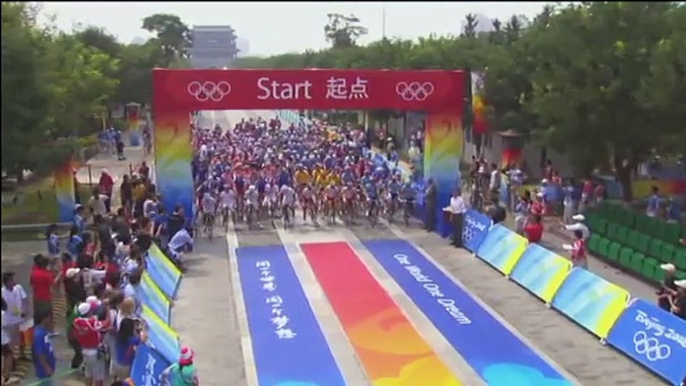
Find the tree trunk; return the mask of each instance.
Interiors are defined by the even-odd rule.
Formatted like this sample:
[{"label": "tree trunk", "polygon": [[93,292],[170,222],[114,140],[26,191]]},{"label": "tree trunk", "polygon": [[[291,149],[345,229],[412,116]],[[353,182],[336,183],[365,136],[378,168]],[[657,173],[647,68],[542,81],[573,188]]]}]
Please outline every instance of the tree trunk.
[{"label": "tree trunk", "polygon": [[630,162],[626,165],[616,162],[615,166],[617,177],[622,189],[623,200],[629,204],[631,204],[633,200],[632,187],[632,172],[634,168]]}]

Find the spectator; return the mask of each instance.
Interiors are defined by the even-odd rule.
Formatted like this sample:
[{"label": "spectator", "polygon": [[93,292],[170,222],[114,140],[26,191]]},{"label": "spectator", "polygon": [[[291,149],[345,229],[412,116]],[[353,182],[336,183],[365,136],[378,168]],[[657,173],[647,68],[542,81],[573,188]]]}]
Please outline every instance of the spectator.
[{"label": "spectator", "polygon": [[74,224],[71,228],[69,234],[69,238],[67,244],[67,249],[69,253],[73,256],[78,256],[82,252],[83,248],[83,241],[79,234],[80,234],[78,227]]},{"label": "spectator", "polygon": [[[36,378],[42,381],[51,378],[55,372],[56,360],[51,341],[52,334],[51,330],[52,322],[52,311],[41,310],[34,315],[34,335],[32,347],[33,364],[34,364]],[[46,381],[42,384],[49,384],[49,381]]]},{"label": "spectator", "polygon": [[574,236],[575,240],[574,241],[571,250],[571,259],[574,267],[580,267],[586,269],[588,269],[587,253],[586,244],[583,232],[580,230],[574,230]]},{"label": "spectator", "polygon": [[111,322],[108,316],[103,322],[97,318],[96,313],[100,304],[96,302],[85,302],[80,304],[77,308],[79,315],[73,322],[73,330],[75,337],[82,349],[85,368],[85,376],[88,384],[95,386],[103,386],[106,376],[105,353],[103,343],[103,336],[109,328]]},{"label": "spectator", "polygon": [[7,316],[8,309],[5,301],[3,297],[2,302],[2,316],[1,314],[2,328],[2,385],[19,381],[19,379],[12,376],[12,371],[14,368],[14,355],[11,342]]},{"label": "spectator", "polygon": [[60,273],[56,277],[48,267],[50,261],[44,256],[39,254],[34,257],[34,264],[30,276],[30,281],[33,291],[33,297],[34,315],[43,314],[49,314],[52,310],[52,287],[60,282]]},{"label": "spectator", "polygon": [[106,211],[108,214],[111,210],[111,201],[114,183],[113,179],[106,169],[103,169],[99,181],[98,186],[99,192],[106,196],[105,203],[104,201]]},{"label": "spectator", "polygon": [[658,188],[655,186],[651,186],[651,194],[648,199],[648,203],[646,209],[646,215],[649,217],[657,217],[659,213],[660,209],[660,200],[658,194]]},{"label": "spectator", "polygon": [[102,194],[98,188],[92,190],[92,195],[89,201],[89,205],[91,212],[91,214],[104,216],[108,213],[107,206],[106,202],[108,199],[106,195]]},{"label": "spectator", "polygon": [[122,206],[125,211],[130,214],[132,209],[133,199],[133,193],[132,186],[129,175],[124,175],[120,187],[120,198]]},{"label": "spectator", "polygon": [[115,340],[115,354],[113,357],[113,373],[115,380],[123,380],[129,377],[135,354],[137,347],[145,341],[145,332],[138,333],[135,328],[134,320],[129,318],[124,318],[119,325]]},{"label": "spectator", "polygon": [[199,386],[199,382],[196,369],[193,363],[194,355],[193,351],[187,347],[182,347],[181,350],[179,362],[173,364],[163,371],[161,378],[163,384],[167,382],[172,385],[177,386]]},{"label": "spectator", "polygon": [[490,208],[488,208],[487,212],[495,225],[503,222],[506,220],[507,214],[505,209],[502,205],[501,206],[497,197],[492,197],[491,202]]},{"label": "spectator", "polygon": [[85,220],[85,215],[83,206],[79,204],[76,204],[75,210],[75,214],[73,220],[73,225],[76,229],[78,235],[79,234],[85,231],[86,227]]},{"label": "spectator", "polygon": [[530,243],[538,243],[542,240],[544,229],[541,220],[541,216],[537,215],[533,215],[533,221],[528,224],[523,230],[524,236],[525,234],[529,242]]},{"label": "spectator", "polygon": [[661,264],[660,269],[665,270],[664,279],[660,288],[657,292],[658,298],[658,306],[665,311],[670,312],[671,306],[670,299],[677,295],[678,288],[675,283],[676,267],[672,264]]},{"label": "spectator", "polygon": [[463,246],[462,233],[462,227],[466,210],[466,205],[463,198],[462,198],[460,189],[456,189],[453,194],[450,200],[450,205],[443,210],[450,212],[450,217],[453,229],[451,245],[460,248]]},{"label": "spectator", "polygon": [[48,256],[54,259],[58,259],[60,254],[60,246],[59,237],[57,234],[57,224],[52,224],[47,227],[46,233],[47,249]]},{"label": "spectator", "polygon": [[677,289],[677,294],[671,298],[671,312],[675,315],[682,319],[686,320],[686,280],[680,280],[675,282],[675,284],[678,288]]},{"label": "spectator", "polygon": [[9,338],[11,347],[19,347],[20,358],[26,360],[27,358],[20,327],[25,320],[28,314],[29,299],[27,294],[21,285],[16,282],[15,272],[5,272],[2,276],[2,298],[5,303],[7,310],[3,319],[3,331],[7,331]]},{"label": "spectator", "polygon": [[437,195],[437,191],[434,180],[430,178],[427,183],[427,185],[424,194],[424,198],[426,210],[426,218],[425,229],[429,232],[433,231],[435,226],[436,220],[436,211]]},{"label": "spectator", "polygon": [[565,225],[561,223],[563,229],[574,232],[578,230],[582,232],[583,238],[587,241],[590,237],[590,231],[588,227],[582,222],[585,221],[585,216],[582,214],[578,214],[571,217],[574,223],[569,225]]}]

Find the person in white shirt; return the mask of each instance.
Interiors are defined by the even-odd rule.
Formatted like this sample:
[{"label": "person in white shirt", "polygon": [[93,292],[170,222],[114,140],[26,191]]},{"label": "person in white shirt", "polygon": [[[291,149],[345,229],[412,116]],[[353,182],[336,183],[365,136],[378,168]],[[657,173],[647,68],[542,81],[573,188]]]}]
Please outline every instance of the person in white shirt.
[{"label": "person in white shirt", "polygon": [[106,202],[109,198],[105,195],[100,193],[98,189],[94,189],[91,197],[89,201],[89,206],[91,210],[93,215],[98,214],[102,216],[107,215]]},{"label": "person in white shirt", "polygon": [[2,276],[2,298],[7,306],[7,312],[3,318],[3,330],[9,334],[10,344],[13,346],[19,346],[21,355],[25,353],[21,336],[20,325],[25,321],[28,314],[28,307],[29,303],[28,296],[22,286],[16,283],[14,272],[5,272]]},{"label": "person in white shirt", "polygon": [[590,231],[588,227],[582,222],[585,221],[585,216],[581,214],[573,215],[571,220],[576,221],[572,224],[566,225],[563,224],[563,228],[568,231],[572,232],[572,233],[578,230],[581,231],[584,240],[587,241],[590,237]]},{"label": "person in white shirt", "polygon": [[462,198],[460,189],[456,189],[453,194],[450,200],[450,205],[443,210],[450,212],[450,216],[453,227],[452,245],[458,248],[463,246],[462,235],[462,229],[464,218],[464,214],[467,208],[463,198]]},{"label": "person in white shirt", "polygon": [[189,246],[193,246],[193,239],[185,228],[182,228],[172,237],[167,245],[167,247],[173,260],[181,267],[183,252],[185,247]]},{"label": "person in white shirt", "polygon": [[11,344],[10,334],[9,333],[7,323],[7,305],[3,298],[2,301],[2,314],[1,312],[2,328],[1,340],[2,346],[2,383],[3,385],[19,381],[16,377],[12,378],[11,373],[13,368],[14,356]]}]

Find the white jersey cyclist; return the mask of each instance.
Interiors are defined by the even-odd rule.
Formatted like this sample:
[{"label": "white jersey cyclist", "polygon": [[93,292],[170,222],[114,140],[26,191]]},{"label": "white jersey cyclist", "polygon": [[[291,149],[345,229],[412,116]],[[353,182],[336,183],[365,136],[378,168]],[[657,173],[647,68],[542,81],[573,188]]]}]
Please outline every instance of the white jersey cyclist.
[{"label": "white jersey cyclist", "polygon": [[255,208],[257,208],[259,203],[259,194],[257,190],[254,185],[250,185],[248,189],[245,194],[246,204]]},{"label": "white jersey cyclist", "polygon": [[270,184],[266,184],[265,186],[264,197],[264,204],[266,205],[275,204],[278,200],[278,190],[276,186]]},{"label": "white jersey cyclist", "polygon": [[203,197],[201,201],[201,209],[203,213],[211,215],[215,213],[216,207],[216,201],[212,194],[208,192],[206,192]]},{"label": "white jersey cyclist", "polygon": [[315,193],[310,186],[305,186],[301,192],[301,198],[305,201],[311,201],[314,199]]},{"label": "white jersey cyclist", "polygon": [[280,194],[282,198],[283,202],[282,200],[284,206],[294,207],[296,200],[296,193],[294,189],[290,186],[286,185],[283,185],[280,190]]},{"label": "white jersey cyclist", "polygon": [[236,194],[233,189],[229,188],[220,193],[220,201],[223,208],[234,209],[235,209],[236,205]]},{"label": "white jersey cyclist", "polygon": [[343,198],[347,201],[351,201],[355,199],[356,193],[355,189],[350,185],[345,185],[347,186],[343,187],[342,194]]}]

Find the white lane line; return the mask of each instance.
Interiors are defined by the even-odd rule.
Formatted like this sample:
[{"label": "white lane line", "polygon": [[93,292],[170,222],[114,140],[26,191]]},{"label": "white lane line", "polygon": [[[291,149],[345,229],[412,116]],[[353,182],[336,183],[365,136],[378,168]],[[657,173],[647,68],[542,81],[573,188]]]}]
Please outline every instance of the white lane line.
[{"label": "white lane line", "polygon": [[240,278],[236,250],[239,246],[237,235],[235,231],[234,225],[231,221],[226,235],[226,239],[228,247],[229,263],[233,293],[234,302],[241,340],[242,351],[244,360],[247,386],[258,386],[257,372],[248,322],[248,320]]},{"label": "white lane line", "polygon": [[411,237],[395,225],[383,222],[399,239],[407,241],[422,254],[461,289],[470,296],[481,307],[493,317],[516,337],[518,338],[536,354],[550,365],[570,382],[578,386],[583,386],[579,380],[540,349],[534,343],[521,333],[504,318],[494,310],[479,297],[470,291],[458,278],[453,275],[446,269],[425,250],[414,242]]},{"label": "white lane line", "polygon": [[474,386],[486,386],[486,383],[478,374],[452,346],[442,334],[400,286],[386,271],[361,241],[351,230],[345,229],[345,238],[368,270],[391,298],[414,328],[433,350],[434,352],[455,376],[467,385]]}]

